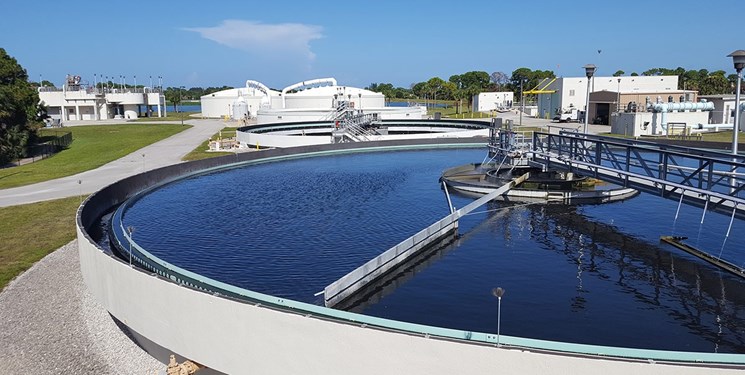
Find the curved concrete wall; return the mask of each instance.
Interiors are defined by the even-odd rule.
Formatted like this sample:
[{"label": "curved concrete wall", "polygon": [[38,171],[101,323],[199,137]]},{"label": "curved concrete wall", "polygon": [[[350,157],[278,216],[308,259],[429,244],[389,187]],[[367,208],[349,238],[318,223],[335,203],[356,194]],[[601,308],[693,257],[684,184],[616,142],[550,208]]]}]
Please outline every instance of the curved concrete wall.
[{"label": "curved concrete wall", "polygon": [[[737,368],[712,367],[704,368],[691,364],[670,365],[648,361],[633,361],[574,355],[562,355],[533,349],[498,347],[494,344],[494,335],[465,332],[461,339],[446,336],[451,330],[401,323],[406,329],[391,328],[396,322],[291,302],[280,298],[265,296],[283,307],[240,301],[196,290],[130,266],[97,246],[86,232],[103,213],[142,190],[190,173],[249,160],[289,156],[299,153],[312,153],[380,146],[394,147],[412,142],[391,141],[379,143],[350,143],[335,145],[268,150],[262,152],[241,154],[174,165],[127,178],[111,185],[90,196],[77,212],[77,230],[81,270],[85,284],[98,301],[114,316],[138,334],[173,352],[221,372],[235,374],[367,374],[393,373],[414,374],[517,374],[534,373],[613,374],[734,374]],[[702,357],[715,358],[742,363],[742,356],[701,354]],[[422,146],[443,141],[439,140],[422,140],[415,142]],[[451,139],[447,143],[467,143],[475,140]],[[471,335],[481,341],[473,342]],[[616,350],[631,353],[635,350]],[[697,353],[689,357],[695,361]]]},{"label": "curved concrete wall", "polygon": [[[330,135],[315,135],[320,132],[330,133],[334,128],[332,122],[304,122],[270,125],[264,124],[239,128],[236,134],[236,139],[242,144],[251,147],[258,145],[262,147],[281,147],[279,148],[329,144],[334,141]],[[465,121],[461,122],[444,120],[388,120],[385,124],[392,132],[420,132],[416,134],[394,134],[375,136],[375,141],[399,140],[411,140],[433,138],[465,138],[484,137],[488,136],[487,122],[477,121]]]}]

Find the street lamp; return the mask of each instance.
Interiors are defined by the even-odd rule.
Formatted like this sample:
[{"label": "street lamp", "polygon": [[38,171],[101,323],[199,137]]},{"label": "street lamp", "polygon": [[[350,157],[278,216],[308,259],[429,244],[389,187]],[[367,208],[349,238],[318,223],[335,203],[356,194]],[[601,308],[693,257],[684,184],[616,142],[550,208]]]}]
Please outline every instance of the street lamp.
[{"label": "street lamp", "polygon": [[525,80],[524,77],[520,77],[520,85],[521,107],[520,112],[519,125],[522,126],[522,120],[524,109],[524,101],[523,84]]},{"label": "street lamp", "polygon": [[616,112],[620,112],[620,98],[621,100],[620,85],[621,79],[620,77],[617,79],[618,83],[618,90],[617,105]]},{"label": "street lamp", "polygon": [[500,346],[500,337],[501,331],[500,333],[501,323],[501,299],[505,292],[504,288],[499,287],[492,289],[492,294],[496,297],[498,298],[498,317],[497,338],[497,346]]},{"label": "street lamp", "polygon": [[361,113],[362,110],[362,106],[361,97],[362,93],[360,93],[362,92],[358,93],[359,103],[359,109]]},{"label": "street lamp", "polygon": [[184,86],[180,86],[179,89],[179,105],[181,121],[182,126],[184,126],[183,109],[182,98],[182,94],[183,90],[185,87]]},{"label": "street lamp", "polygon": [[584,122],[584,127],[583,131],[586,135],[588,132],[589,108],[589,99],[591,86],[590,85],[591,80],[596,70],[596,66],[592,64],[588,64],[583,67],[586,71],[587,83],[587,91],[585,111]]},{"label": "street lamp", "polygon": [[732,155],[738,155],[738,138],[740,114],[740,95],[741,89],[742,71],[745,66],[745,50],[738,50],[731,53],[728,57],[732,57],[734,66],[737,73],[737,77],[735,99],[735,111],[733,132]]}]

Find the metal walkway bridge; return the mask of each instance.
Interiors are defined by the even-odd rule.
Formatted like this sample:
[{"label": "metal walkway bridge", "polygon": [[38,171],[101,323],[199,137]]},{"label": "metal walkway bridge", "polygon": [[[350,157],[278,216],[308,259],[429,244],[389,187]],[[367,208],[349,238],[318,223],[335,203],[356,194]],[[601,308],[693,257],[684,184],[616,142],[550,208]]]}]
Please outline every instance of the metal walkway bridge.
[{"label": "metal walkway bridge", "polygon": [[528,154],[529,162],[535,166],[569,171],[674,200],[708,210],[730,215],[734,218],[745,219],[745,173],[745,157],[720,152],[634,140],[622,139],[571,132],[562,132],[558,135],[535,131]]}]

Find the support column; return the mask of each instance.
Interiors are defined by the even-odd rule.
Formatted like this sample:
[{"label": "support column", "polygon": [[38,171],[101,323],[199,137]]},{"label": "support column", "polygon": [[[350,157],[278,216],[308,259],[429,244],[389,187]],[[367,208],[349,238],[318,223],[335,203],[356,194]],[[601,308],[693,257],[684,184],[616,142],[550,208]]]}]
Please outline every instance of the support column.
[{"label": "support column", "polygon": [[81,118],[79,105],[76,101],[75,107],[76,115],[76,120],[79,121],[81,120]]}]

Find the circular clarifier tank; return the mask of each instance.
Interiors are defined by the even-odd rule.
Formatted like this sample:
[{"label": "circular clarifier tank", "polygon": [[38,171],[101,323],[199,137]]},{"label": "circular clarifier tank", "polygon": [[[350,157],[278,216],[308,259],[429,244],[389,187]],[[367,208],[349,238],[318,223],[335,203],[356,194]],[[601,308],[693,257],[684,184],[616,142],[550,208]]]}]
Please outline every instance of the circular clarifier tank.
[{"label": "circular clarifier tank", "polygon": [[[492,202],[461,219],[456,240],[427,252],[343,309],[385,318],[476,332],[497,332],[497,301],[491,291],[502,286],[501,333],[505,335],[599,345],[687,351],[745,353],[745,286],[742,280],[659,242],[660,235],[670,234],[678,203],[644,194],[627,201],[594,205]],[[324,304],[318,292],[345,274],[448,214],[447,198],[438,180],[443,171],[453,166],[483,160],[484,150],[479,148],[354,153],[293,159],[218,170],[173,181],[138,196],[126,205],[121,226],[134,228],[134,241],[154,256],[189,271],[245,289],[304,302]],[[714,214],[707,215],[705,228],[700,227],[701,210],[684,206],[673,233],[696,238],[698,248],[719,250],[729,218]],[[722,249],[724,256],[745,262],[736,250],[743,248],[742,223],[736,222],[733,234]],[[453,206],[462,207],[474,200],[469,197],[452,195]]]}]

